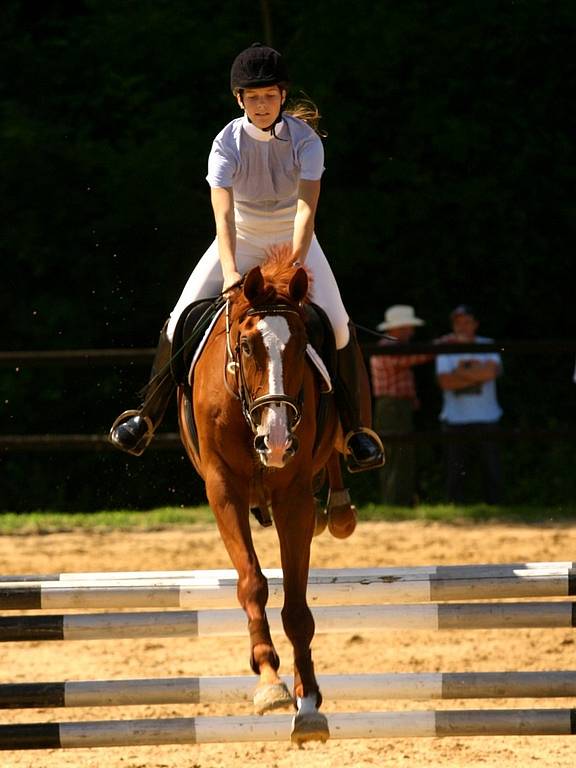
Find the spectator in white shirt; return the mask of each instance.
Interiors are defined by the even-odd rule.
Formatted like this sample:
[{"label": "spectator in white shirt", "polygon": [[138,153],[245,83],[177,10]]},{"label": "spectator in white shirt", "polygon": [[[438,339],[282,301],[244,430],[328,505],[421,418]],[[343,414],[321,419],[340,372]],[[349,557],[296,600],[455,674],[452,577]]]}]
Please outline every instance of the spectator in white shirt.
[{"label": "spectator in white shirt", "polygon": [[[479,352],[437,355],[436,362],[437,379],[443,394],[443,405],[440,417],[444,431],[453,438],[447,445],[447,492],[449,501],[463,504],[468,479],[475,465],[479,465],[483,473],[484,502],[496,504],[501,500],[502,484],[501,466],[498,442],[490,436],[498,430],[502,411],[497,398],[496,380],[502,371],[502,361],[498,352]],[[490,343],[494,340],[476,335],[479,323],[474,310],[468,305],[460,305],[453,310],[450,316],[452,334],[439,340],[481,345]]]}]

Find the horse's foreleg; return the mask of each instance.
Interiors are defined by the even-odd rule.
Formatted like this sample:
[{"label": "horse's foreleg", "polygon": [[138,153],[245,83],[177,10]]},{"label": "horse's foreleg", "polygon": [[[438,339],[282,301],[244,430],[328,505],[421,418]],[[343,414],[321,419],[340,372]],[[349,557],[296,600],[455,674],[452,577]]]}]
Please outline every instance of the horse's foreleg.
[{"label": "horse's foreleg", "polygon": [[306,599],[310,554],[310,545],[315,525],[315,513],[312,493],[308,487],[302,494],[292,485],[289,493],[281,493],[273,502],[275,520],[280,543],[284,590],[284,603],[282,614],[284,630],[294,649],[294,694],[297,706],[297,713],[293,723],[292,740],[298,743],[311,740],[325,740],[330,736],[326,717],[318,711],[322,698],[315,675],[310,647],[315,631],[314,620]]},{"label": "horse's foreleg", "polygon": [[327,504],[328,529],[334,537],[343,539],[349,537],[355,530],[357,523],[357,509],[352,505],[348,489],[344,487],[339,453],[334,449],[329,459],[327,465],[329,481],[329,494]]},{"label": "horse's foreleg", "polygon": [[272,641],[265,609],[268,598],[268,584],[263,574],[254,548],[249,521],[249,498],[237,490],[243,483],[233,483],[228,473],[219,475],[213,470],[207,475],[206,488],[209,502],[215,514],[221,537],[238,574],[237,591],[238,600],[247,615],[250,640],[250,662],[252,670],[261,677],[254,696],[255,709],[260,713],[292,704],[292,697],[277,672],[280,662]]}]

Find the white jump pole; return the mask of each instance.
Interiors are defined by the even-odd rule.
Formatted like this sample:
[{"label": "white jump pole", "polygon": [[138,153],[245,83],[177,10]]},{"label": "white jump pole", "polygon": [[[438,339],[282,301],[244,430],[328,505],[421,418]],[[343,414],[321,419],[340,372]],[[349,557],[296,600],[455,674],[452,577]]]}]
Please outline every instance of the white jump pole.
[{"label": "white jump pole", "polygon": [[[318,681],[325,699],[331,701],[376,700],[404,700],[508,698],[547,698],[576,697],[576,671],[542,672],[427,673],[399,673],[356,675],[320,675]],[[68,707],[95,707],[172,704],[194,704],[251,702],[257,681],[256,676],[196,677],[31,683],[0,684],[0,709],[18,709]],[[287,677],[283,679],[292,690],[292,679]]]},{"label": "white jump pole", "polygon": [[[455,630],[542,628],[570,628],[576,625],[576,604],[569,601],[556,602],[542,602],[504,603],[407,605],[314,607],[316,634],[327,633],[392,630]],[[214,610],[197,611],[163,611],[159,612],[74,614],[0,617],[0,642],[18,642],[48,640],[77,640],[152,637],[192,637],[237,636],[246,634],[246,616],[240,609]],[[280,609],[272,608],[267,613],[272,631],[283,632]]]},{"label": "white jump pole", "polygon": [[[473,577],[459,575],[459,571],[451,571],[446,576],[417,573],[391,576],[376,570],[362,576],[344,571],[332,575],[317,571],[310,574],[307,596],[310,605],[337,605],[448,601],[510,598],[565,597],[576,593],[576,582],[567,570],[541,570],[532,568],[499,575],[483,572]],[[0,610],[128,608],[186,608],[198,609],[214,607],[237,607],[236,579],[173,578],[114,579],[111,574],[109,580],[95,578],[93,582],[72,580],[31,582],[0,582]],[[283,584],[281,575],[269,576],[269,606],[282,606]]]},{"label": "white jump pole", "polygon": [[[211,717],[101,721],[77,723],[41,723],[0,726],[0,750],[10,750],[101,747],[182,744],[289,741],[290,737],[292,717],[284,715],[270,715],[263,717]],[[428,737],[517,735],[574,735],[576,721],[574,709],[525,709],[521,710],[480,710],[348,713],[327,715],[331,739],[378,739]]]},{"label": "white jump pole", "polygon": [[[544,561],[506,564],[464,564],[439,566],[435,565],[403,567],[361,568],[335,569],[311,569],[310,574],[312,578],[337,579],[342,576],[360,578],[376,575],[383,577],[417,576],[436,575],[445,578],[471,578],[483,574],[496,577],[514,574],[518,571],[543,571],[568,572],[576,568],[576,563],[571,561]],[[198,569],[192,570],[79,572],[65,572],[49,574],[0,574],[0,582],[31,582],[54,581],[93,582],[97,580],[180,579],[200,581],[208,583],[217,583],[237,580],[237,575],[235,569]],[[278,568],[262,569],[267,578],[282,578],[282,570]]]}]

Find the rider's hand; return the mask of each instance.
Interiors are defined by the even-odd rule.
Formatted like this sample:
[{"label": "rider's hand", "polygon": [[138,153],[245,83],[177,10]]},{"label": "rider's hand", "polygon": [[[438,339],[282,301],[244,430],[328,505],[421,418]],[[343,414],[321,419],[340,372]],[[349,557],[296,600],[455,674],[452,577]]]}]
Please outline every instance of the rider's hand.
[{"label": "rider's hand", "polygon": [[224,275],[224,280],[222,293],[226,293],[241,280],[242,276],[236,271],[232,271]]}]

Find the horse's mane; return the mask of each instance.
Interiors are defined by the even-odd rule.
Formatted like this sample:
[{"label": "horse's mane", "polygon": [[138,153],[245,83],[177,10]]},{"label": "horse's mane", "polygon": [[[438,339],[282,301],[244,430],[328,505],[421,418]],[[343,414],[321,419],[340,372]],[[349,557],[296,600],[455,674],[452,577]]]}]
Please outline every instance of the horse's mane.
[{"label": "horse's mane", "polygon": [[[272,303],[279,300],[285,302],[292,303],[289,294],[289,288],[290,282],[298,267],[293,260],[291,243],[283,243],[271,246],[266,253],[266,258],[261,267],[261,272],[264,279],[264,288],[255,303],[259,305]],[[237,308],[241,314],[251,306],[240,288],[234,302]],[[312,282],[312,276],[309,270],[305,267],[309,283],[308,293],[310,293]]]},{"label": "horse's mane", "polygon": [[[267,251],[266,255],[266,259],[262,265],[261,270],[266,282],[274,285],[276,292],[284,297],[288,296],[288,290],[290,282],[297,268],[294,264],[292,253],[292,248],[290,243],[284,243],[271,246]],[[305,267],[308,276],[309,286],[309,291],[312,283],[312,277],[310,271]]]}]

